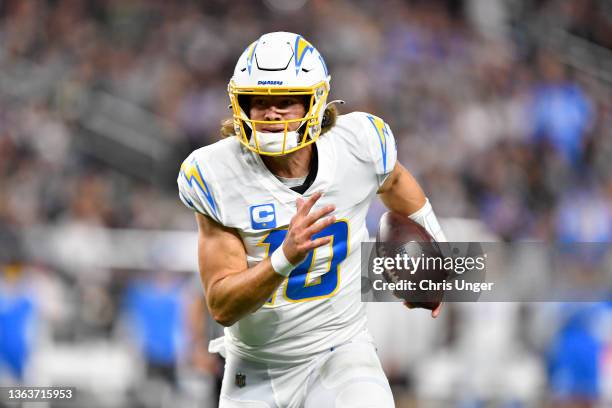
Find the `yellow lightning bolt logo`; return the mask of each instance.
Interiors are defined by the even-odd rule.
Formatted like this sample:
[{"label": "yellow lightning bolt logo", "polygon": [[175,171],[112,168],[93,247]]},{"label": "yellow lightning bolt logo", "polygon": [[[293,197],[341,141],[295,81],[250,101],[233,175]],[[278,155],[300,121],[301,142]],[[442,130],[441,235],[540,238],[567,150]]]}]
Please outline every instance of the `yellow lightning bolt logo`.
[{"label": "yellow lightning bolt logo", "polygon": [[387,126],[383,120],[377,117],[368,114],[368,118],[375,129],[377,133],[379,140],[382,153],[383,157],[383,169],[386,174],[386,158],[387,154],[386,137],[388,134]]},{"label": "yellow lightning bolt logo", "polygon": [[211,193],[199,167],[195,161],[190,162],[192,163],[183,163],[181,166],[181,172],[189,186],[193,188],[195,183],[205,197],[210,206],[216,215],[217,211],[215,203]]},{"label": "yellow lightning bolt logo", "polygon": [[305,56],[307,52],[311,52],[315,49],[311,44],[302,37],[298,35],[295,42],[294,51],[296,71],[296,75],[298,74],[302,63]]},{"label": "yellow lightning bolt logo", "polygon": [[255,54],[255,50],[257,47],[258,42],[256,41],[251,44],[248,49],[247,60],[247,65],[248,73],[251,74],[252,67],[253,61]]}]

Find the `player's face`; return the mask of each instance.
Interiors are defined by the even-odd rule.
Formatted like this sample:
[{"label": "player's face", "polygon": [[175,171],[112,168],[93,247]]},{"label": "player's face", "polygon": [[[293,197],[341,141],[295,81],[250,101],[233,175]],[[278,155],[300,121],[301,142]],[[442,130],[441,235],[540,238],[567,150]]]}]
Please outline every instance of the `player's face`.
[{"label": "player's face", "polygon": [[[276,96],[259,95],[251,97],[250,106],[250,119],[255,120],[273,121],[280,120],[286,120],[303,118],[306,112],[302,97],[293,96]],[[271,132],[283,132],[286,126],[282,123],[270,124],[266,124],[256,123],[256,131]],[[299,127],[301,122],[297,121],[288,123],[287,131],[296,131]]]}]

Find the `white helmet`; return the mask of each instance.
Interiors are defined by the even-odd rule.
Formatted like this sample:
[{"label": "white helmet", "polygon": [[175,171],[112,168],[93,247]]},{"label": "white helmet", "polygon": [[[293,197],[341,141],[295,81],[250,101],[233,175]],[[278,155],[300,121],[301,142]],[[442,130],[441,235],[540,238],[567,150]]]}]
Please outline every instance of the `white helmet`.
[{"label": "white helmet", "polygon": [[[232,108],[235,133],[243,145],[253,151],[263,155],[277,156],[293,152],[315,142],[320,134],[327,98],[330,88],[330,77],[323,58],[311,44],[300,35],[286,32],[275,32],[262,35],[258,40],[249,45],[240,57],[235,68],[234,75],[227,86]],[[261,120],[251,120],[245,112],[245,107],[241,105],[241,95],[302,95],[309,96],[309,103],[306,107],[306,113],[303,118],[286,120],[265,121]],[[284,134],[257,132],[254,124],[284,124]],[[301,122],[298,132],[288,132],[289,123]]]}]

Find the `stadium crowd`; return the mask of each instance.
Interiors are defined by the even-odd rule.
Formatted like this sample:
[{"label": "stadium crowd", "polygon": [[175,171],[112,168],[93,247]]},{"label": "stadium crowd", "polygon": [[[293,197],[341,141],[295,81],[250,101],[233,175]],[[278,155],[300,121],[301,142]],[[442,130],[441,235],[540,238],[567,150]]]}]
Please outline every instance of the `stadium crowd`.
[{"label": "stadium crowd", "polygon": [[[86,273],[55,270],[52,265],[28,264],[28,251],[19,244],[22,232],[42,227],[94,227],[157,230],[193,230],[193,215],[179,204],[174,181],[181,161],[191,150],[218,140],[221,120],[229,116],[226,87],[236,59],[252,39],[267,31],[297,31],[318,46],[332,74],[332,99],[344,99],[343,111],[362,110],[384,117],[395,133],[401,162],[420,180],[440,217],[481,219],[493,234],[506,241],[530,239],[573,242],[609,242],[612,237],[612,83],[565,62],[564,50],[542,46],[528,23],[548,21],[607,50],[612,59],[612,23],[604,18],[606,1],[521,1],[504,8],[484,5],[485,1],[323,1],[319,0],[263,1],[61,0],[0,0],[0,264],[6,265],[0,292],[0,356],[9,355],[5,319],[11,284],[16,269],[7,265],[24,264],[26,280],[43,281],[60,294],[46,312],[54,340],[71,342],[114,335],[123,316],[139,316],[146,323],[145,307],[161,307],[173,322],[180,297],[195,298],[188,278],[180,277],[165,291],[139,290],[133,273],[113,270]],[[154,116],[167,154],[150,170],[127,171],[109,158],[124,150],[129,163],[129,134],[113,148],[91,149],[91,140],[109,138],[103,131],[93,135],[85,125],[92,112],[92,95],[105,94]],[[571,388],[587,400],[599,392],[587,385]],[[369,227],[373,232],[383,208],[379,205],[370,212]],[[564,385],[554,386],[554,365],[550,363],[549,384],[553,392],[565,393]],[[161,362],[175,365],[176,350],[168,349]],[[152,362],[150,369],[173,382],[175,378]],[[215,361],[206,356],[202,365],[209,371],[219,370]],[[15,361],[13,372],[20,377],[24,368]],[[178,282],[187,288],[180,296],[175,292]],[[157,335],[167,329],[150,322]],[[568,331],[581,324],[577,316]],[[144,288],[164,279],[155,277]],[[82,244],[78,250],[97,251]]]}]

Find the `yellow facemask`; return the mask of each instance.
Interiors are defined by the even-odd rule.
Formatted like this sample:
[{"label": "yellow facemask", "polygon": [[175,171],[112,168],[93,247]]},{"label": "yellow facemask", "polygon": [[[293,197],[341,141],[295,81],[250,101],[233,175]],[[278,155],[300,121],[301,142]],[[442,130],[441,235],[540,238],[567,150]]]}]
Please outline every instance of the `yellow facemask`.
[{"label": "yellow facemask", "polygon": [[[235,134],[246,148],[261,155],[278,156],[294,152],[315,142],[320,135],[323,116],[329,88],[328,82],[323,81],[312,86],[296,87],[263,86],[239,87],[233,81],[229,81],[228,90],[233,116]],[[305,116],[301,118],[268,121],[262,120],[253,120],[248,117],[244,108],[240,104],[239,100],[241,95],[250,96],[258,95],[275,96],[309,96]],[[284,133],[265,134],[256,130],[257,124],[284,124]],[[290,124],[301,123],[297,131],[289,131]]]}]

